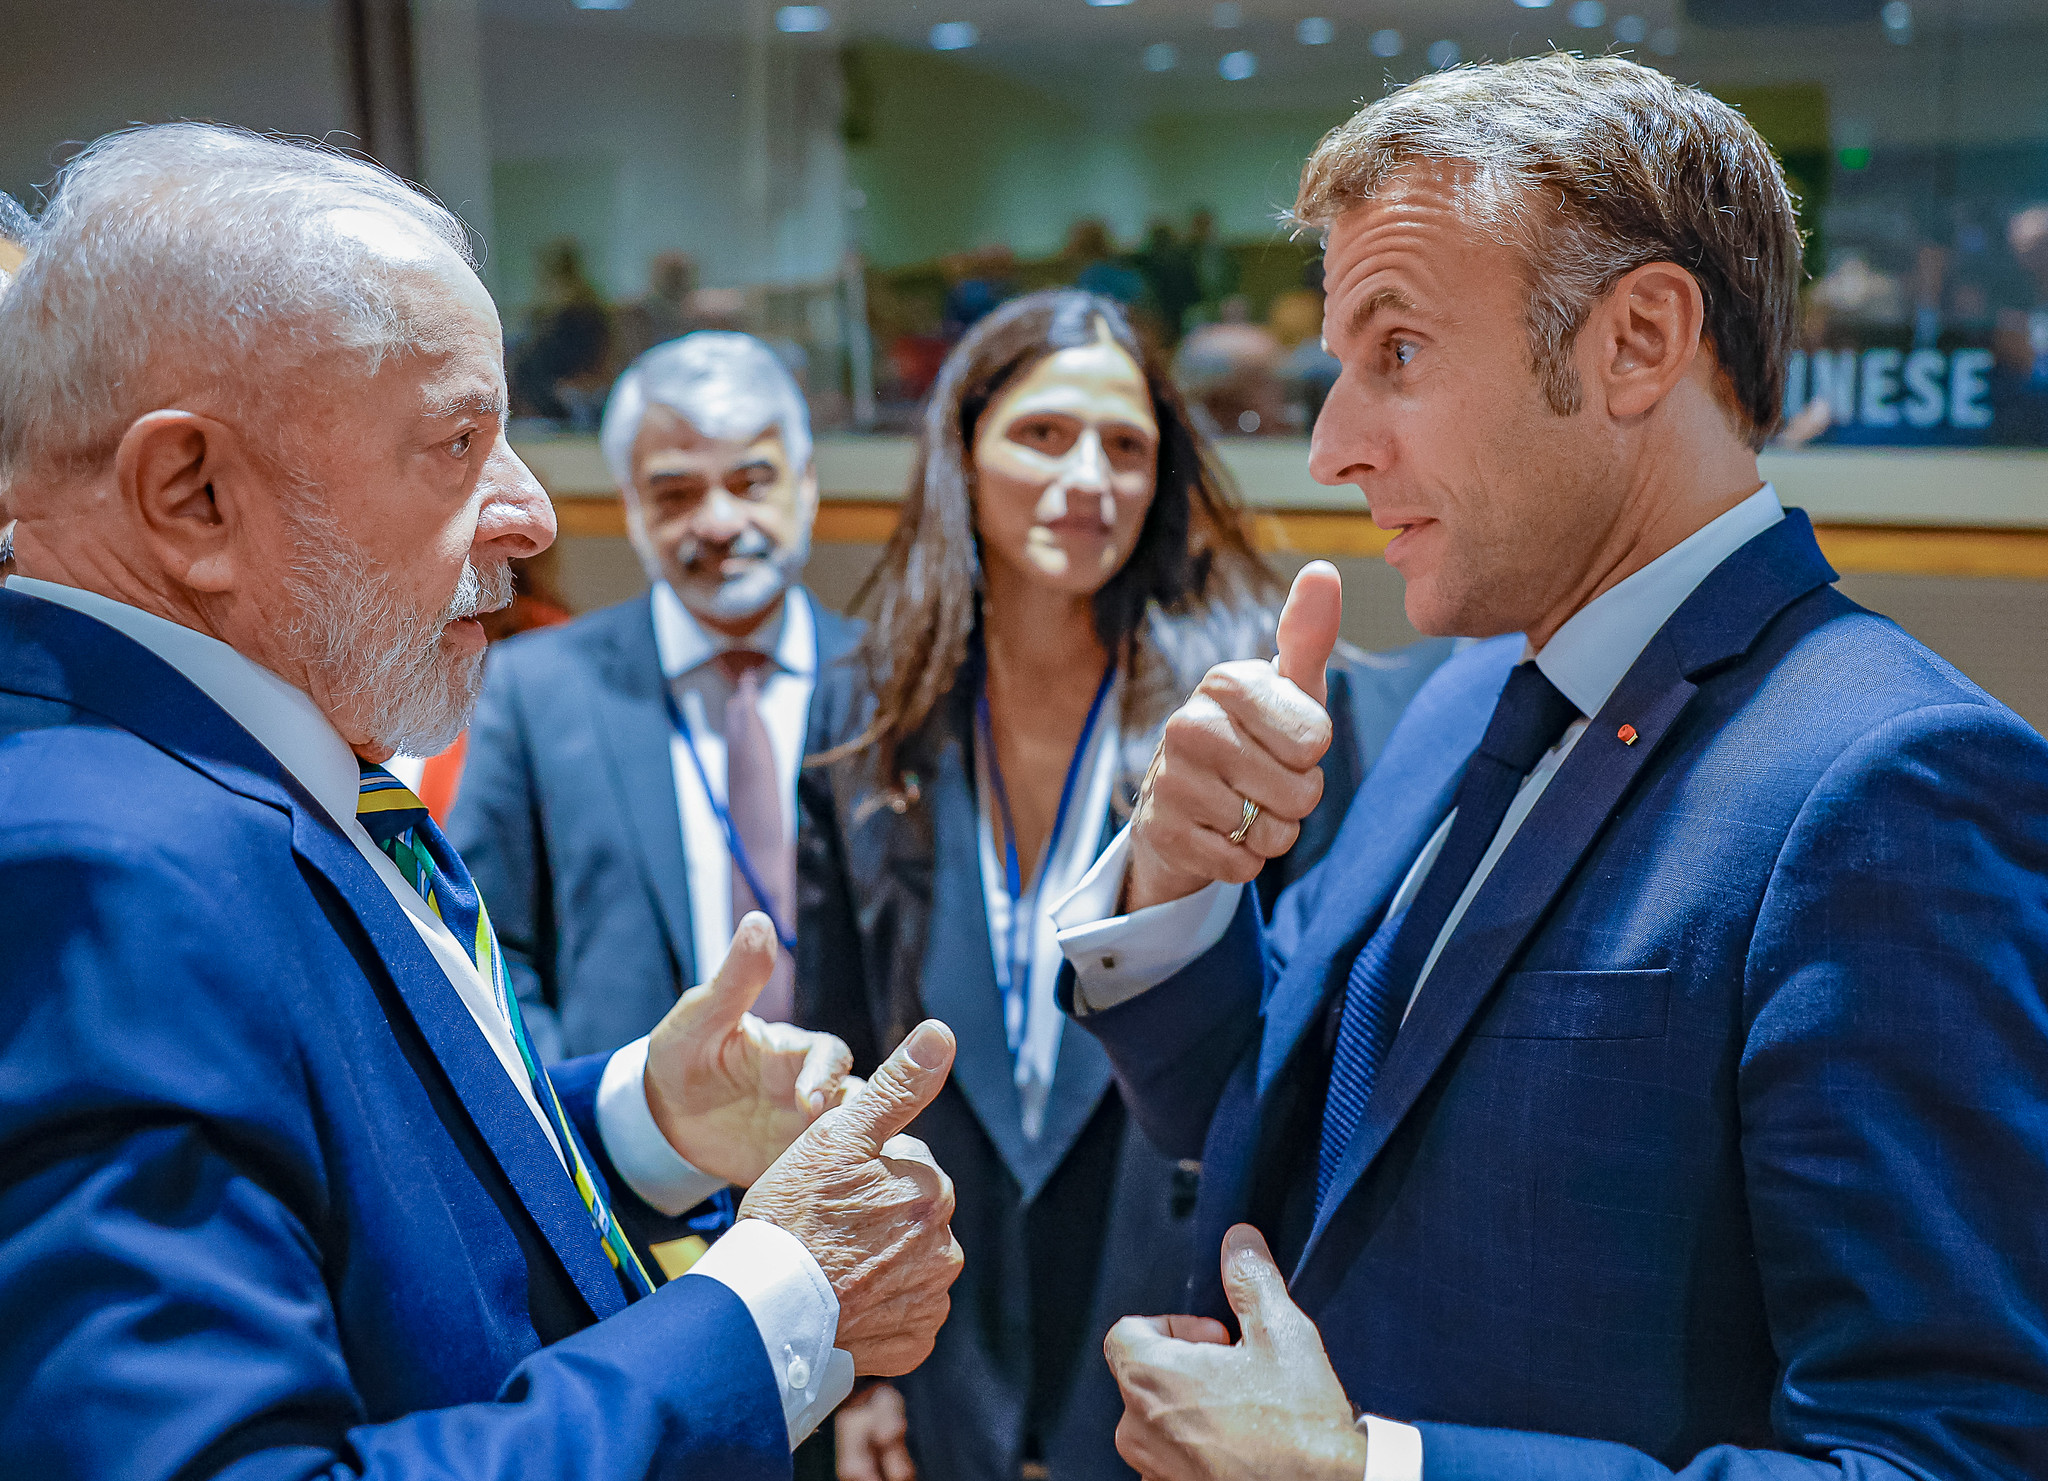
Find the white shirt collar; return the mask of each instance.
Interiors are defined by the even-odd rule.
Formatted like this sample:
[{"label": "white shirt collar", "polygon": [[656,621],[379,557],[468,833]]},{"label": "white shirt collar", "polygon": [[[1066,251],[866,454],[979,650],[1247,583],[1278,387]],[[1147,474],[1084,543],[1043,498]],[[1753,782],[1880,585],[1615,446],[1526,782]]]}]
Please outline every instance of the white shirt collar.
[{"label": "white shirt collar", "polygon": [[1785,517],[1774,488],[1768,484],[1587,604],[1566,621],[1534,658],[1540,670],[1586,717],[1596,716],[1648,643],[1705,578],[1740,547]]},{"label": "white shirt collar", "polygon": [[743,639],[734,639],[706,628],[691,614],[667,582],[658,580],[652,587],[652,609],[658,658],[665,678],[674,679],[686,675],[726,649],[745,647],[764,652],[785,672],[809,677],[815,665],[815,629],[812,615],[796,589],[789,589],[763,626]]},{"label": "white shirt collar", "polygon": [[116,629],[169,664],[236,721],[295,778],[342,825],[354,821],[361,773],[354,753],[309,695],[218,639],[97,593],[16,575],[7,579],[7,589],[65,606]]}]

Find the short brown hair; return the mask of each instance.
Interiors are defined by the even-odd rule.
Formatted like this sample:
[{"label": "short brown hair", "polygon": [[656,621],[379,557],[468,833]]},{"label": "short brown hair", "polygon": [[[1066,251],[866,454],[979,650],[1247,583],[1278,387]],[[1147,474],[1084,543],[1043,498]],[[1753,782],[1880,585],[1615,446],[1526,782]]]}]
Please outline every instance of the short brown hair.
[{"label": "short brown hair", "polygon": [[[1566,416],[1578,410],[1580,390],[1568,353],[1593,304],[1628,273],[1651,262],[1674,262],[1695,276],[1704,298],[1705,332],[1752,445],[1760,447],[1780,424],[1788,358],[1795,331],[1802,248],[1794,197],[1769,146],[1735,108],[1627,59],[1556,54],[1433,73],[1368,106],[1323,139],[1305,166],[1293,218],[1302,226],[1323,230],[1410,162],[1425,160],[1472,166],[1482,208],[1526,258],[1530,277],[1529,329],[1532,359],[1552,408]],[[1532,202],[1555,203],[1551,211],[1529,208]]]}]

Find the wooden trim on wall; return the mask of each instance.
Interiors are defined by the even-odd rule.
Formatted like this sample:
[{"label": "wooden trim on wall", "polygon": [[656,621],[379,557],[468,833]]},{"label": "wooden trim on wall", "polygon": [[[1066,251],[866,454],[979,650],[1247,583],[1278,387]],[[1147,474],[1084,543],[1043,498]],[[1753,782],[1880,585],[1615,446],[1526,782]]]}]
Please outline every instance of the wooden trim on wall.
[{"label": "wooden trim on wall", "polygon": [[[1897,574],[2048,580],[2048,530],[1920,526],[1827,524],[1817,527],[1818,540],[1831,563],[1844,574]],[[1339,558],[1378,556],[1393,537],[1361,513],[1333,511],[1266,511],[1253,514],[1259,546],[1271,552]],[[813,537],[818,544],[882,544],[896,524],[896,505],[871,499],[821,499]],[[555,501],[560,534],[567,537],[623,537],[626,533],[623,507],[617,499],[575,497]]]}]

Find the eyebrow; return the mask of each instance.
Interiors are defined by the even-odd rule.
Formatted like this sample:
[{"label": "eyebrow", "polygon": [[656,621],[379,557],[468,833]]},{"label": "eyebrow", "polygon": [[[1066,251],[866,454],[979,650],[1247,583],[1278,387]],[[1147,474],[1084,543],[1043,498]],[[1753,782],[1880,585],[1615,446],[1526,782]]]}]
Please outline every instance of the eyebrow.
[{"label": "eyebrow", "polygon": [[503,419],[505,414],[505,403],[503,397],[493,391],[477,391],[430,403],[425,409],[424,415],[430,418],[446,418],[468,413],[479,417]]},{"label": "eyebrow", "polygon": [[1349,331],[1354,335],[1362,331],[1366,324],[1384,308],[1400,312],[1418,312],[1417,306],[1404,294],[1393,288],[1384,288],[1373,294],[1352,313],[1348,322]]}]

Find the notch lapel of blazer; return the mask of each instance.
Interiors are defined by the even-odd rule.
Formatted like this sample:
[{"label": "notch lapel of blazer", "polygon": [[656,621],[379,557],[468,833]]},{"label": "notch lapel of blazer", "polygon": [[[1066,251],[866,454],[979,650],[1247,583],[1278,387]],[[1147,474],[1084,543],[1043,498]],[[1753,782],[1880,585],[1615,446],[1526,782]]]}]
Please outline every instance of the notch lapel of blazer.
[{"label": "notch lapel of blazer", "polygon": [[[1791,509],[1781,523],[1755,537],[1716,568],[1651,640],[1564,762],[1478,892],[1428,977],[1388,1054],[1297,1269],[1306,1276],[1331,1217],[1365,1173],[1488,998],[1677,720],[1706,674],[1746,652],[1780,611],[1836,575],[1821,556],[1804,512]],[[1637,732],[1634,743],[1623,743],[1617,732],[1625,722]]]},{"label": "notch lapel of blazer", "polygon": [[952,1027],[958,1044],[952,1077],[1007,1167],[1025,1185],[1038,1160],[1022,1129],[1022,1115],[990,944],[981,881],[975,795],[969,774],[966,749],[957,726],[938,749],[926,803],[932,810],[934,853],[930,918],[922,977],[925,1010]]},{"label": "notch lapel of blazer", "polygon": [[594,721],[618,806],[620,833],[634,843],[683,988],[687,989],[710,964],[695,963],[691,904],[671,745],[672,729],[663,700],[664,679],[654,637],[650,599],[621,610],[609,660],[594,677]]},{"label": "notch lapel of blazer", "polygon": [[233,792],[276,808],[291,820],[294,851],[332,886],[359,923],[493,1157],[597,1316],[621,1307],[624,1297],[579,1197],[538,1124],[455,991],[382,881],[325,810],[230,716],[168,663],[95,618],[0,590],[0,687],[71,703],[134,733]]},{"label": "notch lapel of blazer", "polygon": [[594,1312],[600,1318],[624,1305],[623,1293],[592,1226],[590,1216],[558,1156],[465,1004],[377,873],[311,797],[301,797],[294,806],[293,849],[331,884],[355,917],[468,1115],[514,1190]]}]

